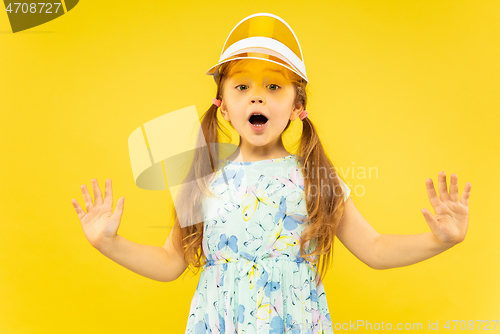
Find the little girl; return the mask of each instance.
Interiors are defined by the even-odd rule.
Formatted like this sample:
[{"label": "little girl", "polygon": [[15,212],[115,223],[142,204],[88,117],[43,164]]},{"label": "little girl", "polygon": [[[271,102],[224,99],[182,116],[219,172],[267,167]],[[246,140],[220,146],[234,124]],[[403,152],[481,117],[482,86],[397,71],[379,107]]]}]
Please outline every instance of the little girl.
[{"label": "little girl", "polygon": [[[444,172],[439,173],[439,197],[430,178],[426,182],[428,196],[436,216],[426,209],[422,210],[431,232],[413,235],[380,235],[359,213],[350,196],[350,190],[340,178],[322,146],[315,128],[306,111],[307,97],[305,88],[308,81],[300,45],[293,31],[285,21],[275,15],[260,13],[244,18],[230,33],[224,45],[219,62],[208,71],[217,84],[217,92],[212,105],[202,117],[201,133],[208,144],[209,156],[196,152],[188,178],[196,180],[196,187],[183,187],[173,212],[174,226],[163,247],[136,244],[117,234],[124,206],[124,197],[120,198],[113,213],[111,180],[107,179],[104,202],[96,179],[92,180],[95,205],[84,184],[82,191],[87,210],[86,214],[76,201],[72,201],[88,241],[106,256],[135,272],[156,280],[169,282],[178,278],[190,265],[203,271],[192,301],[185,333],[334,333],[322,280],[331,259],[335,235],[359,259],[374,269],[385,269],[410,265],[434,256],[464,240],[468,224],[468,206],[471,184],[467,183],[460,199],[456,174],[452,174],[449,193]],[[229,157],[219,160],[217,111],[241,135],[238,149]],[[283,145],[282,134],[298,118],[303,125],[298,154],[290,154]]]}]

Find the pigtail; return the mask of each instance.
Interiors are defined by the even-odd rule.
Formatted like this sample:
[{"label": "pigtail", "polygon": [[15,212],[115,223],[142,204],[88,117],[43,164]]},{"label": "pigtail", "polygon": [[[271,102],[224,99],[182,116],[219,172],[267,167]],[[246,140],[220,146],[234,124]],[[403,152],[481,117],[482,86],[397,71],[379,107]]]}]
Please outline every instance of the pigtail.
[{"label": "pigtail", "polygon": [[[203,221],[201,213],[201,200],[203,194],[207,195],[211,194],[207,184],[208,177],[214,172],[217,167],[218,156],[217,115],[217,106],[211,105],[201,118],[197,139],[197,147],[203,148],[195,150],[192,163],[188,173],[178,194],[175,205],[172,209],[172,215],[174,218],[174,224],[172,229],[174,245],[178,252],[183,255],[184,261],[187,267],[196,275],[200,268],[207,262],[201,248],[203,236]],[[187,221],[179,222],[179,216]],[[213,143],[216,145],[208,145],[208,143]]]},{"label": "pigtail", "polygon": [[[200,127],[197,138],[197,147],[204,147],[195,151],[192,164],[180,190],[176,201],[176,205],[172,210],[172,215],[174,218],[174,224],[172,229],[174,244],[178,252],[183,254],[184,261],[187,267],[196,275],[200,268],[206,264],[206,258],[202,251],[203,229],[203,218],[201,214],[201,200],[203,196],[212,197],[213,195],[208,187],[208,181],[210,177],[219,167],[219,130],[228,137],[231,137],[221,127],[217,117],[218,107],[212,104],[204,114],[200,117]],[[218,82],[217,88],[216,99],[222,100],[221,94],[223,86],[223,82]],[[182,212],[182,218],[186,217],[186,222],[180,223],[177,211]],[[222,69],[224,72],[225,65]],[[197,182],[189,182],[195,180]]]},{"label": "pigtail", "polygon": [[[338,225],[343,215],[344,203],[344,191],[340,184],[336,170],[327,155],[320,140],[317,132],[310,118],[308,117],[302,121],[303,127],[298,154],[305,173],[304,182],[304,194],[306,199],[309,224],[301,234],[300,251],[302,257],[317,265],[316,278],[323,279],[331,263],[333,256],[333,245]],[[310,254],[305,254],[305,246],[310,244],[317,246]]]}]

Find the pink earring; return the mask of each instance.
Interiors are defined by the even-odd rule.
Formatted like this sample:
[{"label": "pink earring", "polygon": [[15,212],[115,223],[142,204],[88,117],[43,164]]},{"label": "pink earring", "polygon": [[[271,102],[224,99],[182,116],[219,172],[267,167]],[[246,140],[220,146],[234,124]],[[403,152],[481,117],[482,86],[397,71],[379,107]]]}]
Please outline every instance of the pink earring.
[{"label": "pink earring", "polygon": [[299,116],[299,118],[303,121],[308,115],[307,111],[304,109]]},{"label": "pink earring", "polygon": [[213,98],[213,104],[217,106],[218,107],[222,106],[221,105],[221,100],[216,99],[218,98]]}]

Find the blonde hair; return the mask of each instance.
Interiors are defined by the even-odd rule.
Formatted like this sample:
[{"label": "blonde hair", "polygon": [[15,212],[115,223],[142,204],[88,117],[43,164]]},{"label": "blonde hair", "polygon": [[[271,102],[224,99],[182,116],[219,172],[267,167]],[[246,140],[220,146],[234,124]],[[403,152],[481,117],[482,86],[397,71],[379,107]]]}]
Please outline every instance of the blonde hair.
[{"label": "blonde hair", "polygon": [[[304,192],[308,214],[305,220],[309,222],[300,237],[300,255],[306,260],[316,265],[316,278],[323,279],[331,263],[333,256],[333,243],[339,223],[343,215],[344,205],[344,191],[340,185],[339,177],[335,168],[325,152],[312,121],[307,117],[302,121],[303,127],[299,148],[297,154],[304,177]],[[230,139],[230,134],[225,133],[218,122],[217,115],[218,108],[212,104],[200,119],[201,127],[197,140],[205,140],[210,143],[208,152],[201,150],[195,154],[187,179],[196,181],[197,187],[185,187],[179,192],[177,206],[172,210],[175,221],[172,230],[175,245],[179,251],[183,252],[186,264],[195,275],[206,262],[202,249],[203,231],[203,220],[201,216],[201,210],[192,210],[201,207],[202,196],[213,196],[208,187],[208,177],[218,169],[219,158],[219,129]],[[285,74],[293,84],[295,91],[295,106],[302,105],[305,110],[307,103],[306,81],[293,72],[283,68]],[[222,100],[222,93],[226,79],[236,64],[245,60],[236,60],[222,64],[219,70],[219,79],[217,83],[217,99]],[[189,217],[181,228],[176,210],[182,210],[182,217]],[[320,194],[313,189],[325,189],[335,189],[331,194]],[[326,175],[319,175],[313,169],[331,171]],[[312,252],[306,254],[305,249],[312,244],[316,246]],[[284,131],[290,126],[290,119]],[[339,188],[341,193],[336,193]],[[210,160],[210,164],[205,163]]]}]

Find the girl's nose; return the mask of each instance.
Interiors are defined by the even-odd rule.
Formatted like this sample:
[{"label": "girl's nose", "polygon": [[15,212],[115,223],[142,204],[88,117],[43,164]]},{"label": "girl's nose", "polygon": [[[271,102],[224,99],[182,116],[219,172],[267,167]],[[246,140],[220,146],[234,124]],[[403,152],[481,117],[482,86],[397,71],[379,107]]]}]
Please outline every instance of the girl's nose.
[{"label": "girl's nose", "polygon": [[259,95],[255,95],[251,97],[250,102],[253,104],[262,103],[260,104],[265,104],[265,99],[261,96]]}]

